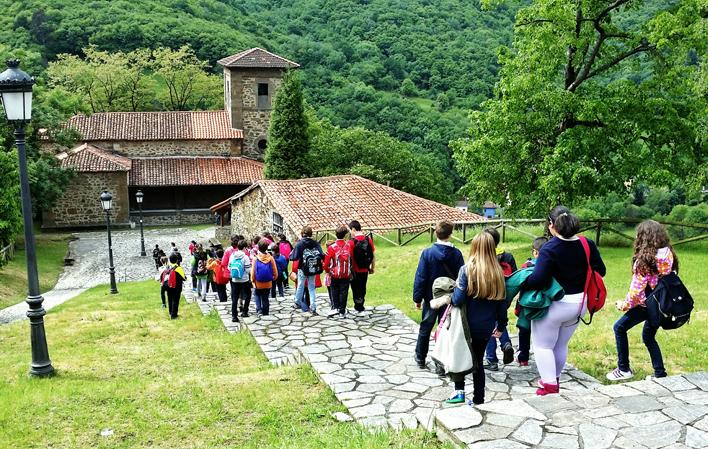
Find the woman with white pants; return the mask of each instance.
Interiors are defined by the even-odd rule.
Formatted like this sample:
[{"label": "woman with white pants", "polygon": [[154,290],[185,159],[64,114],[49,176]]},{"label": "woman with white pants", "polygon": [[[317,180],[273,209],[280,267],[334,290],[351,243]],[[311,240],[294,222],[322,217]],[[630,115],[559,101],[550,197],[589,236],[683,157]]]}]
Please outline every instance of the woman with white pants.
[{"label": "woman with white pants", "polygon": [[[578,235],[580,224],[578,218],[562,205],[552,210],[548,218],[547,227],[553,238],[541,248],[534,271],[527,279],[526,287],[532,289],[544,289],[553,278],[564,288],[565,296],[560,300],[552,303],[546,316],[542,319],[531,322],[531,332],[535,357],[540,377],[537,395],[543,395],[559,392],[559,379],[566,362],[569,342],[579,322],[579,318],[584,315],[587,309],[583,299],[588,266],[584,249]],[[590,251],[590,264],[594,270],[604,277],[606,269],[595,243],[588,239]]]}]

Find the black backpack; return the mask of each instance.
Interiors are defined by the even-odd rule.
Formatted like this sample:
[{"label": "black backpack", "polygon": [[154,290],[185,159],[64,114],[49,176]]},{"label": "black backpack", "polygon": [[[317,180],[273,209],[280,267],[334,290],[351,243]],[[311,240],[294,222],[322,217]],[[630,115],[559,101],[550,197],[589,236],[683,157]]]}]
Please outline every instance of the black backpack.
[{"label": "black backpack", "polygon": [[322,256],[320,252],[316,247],[311,249],[304,249],[302,256],[302,266],[300,267],[303,271],[306,276],[320,275],[323,271],[323,263]]},{"label": "black backpack", "polygon": [[361,240],[355,238],[354,250],[353,251],[353,256],[356,263],[357,267],[362,269],[369,268],[373,259],[373,251],[371,246],[369,237],[365,235],[365,238]]},{"label": "black backpack", "polygon": [[669,330],[678,328],[690,320],[690,314],[694,307],[694,302],[692,297],[679,277],[675,272],[672,272],[660,278],[655,288],[647,295],[646,302],[647,309],[649,316],[649,323],[653,326]]}]

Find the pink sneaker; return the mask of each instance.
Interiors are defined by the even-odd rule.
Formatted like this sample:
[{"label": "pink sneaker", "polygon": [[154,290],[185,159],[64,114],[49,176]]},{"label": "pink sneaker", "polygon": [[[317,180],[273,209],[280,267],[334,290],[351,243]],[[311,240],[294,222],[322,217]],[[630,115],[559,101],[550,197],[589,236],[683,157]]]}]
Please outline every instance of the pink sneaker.
[{"label": "pink sneaker", "polygon": [[536,395],[540,396],[544,396],[550,394],[559,394],[559,384],[549,384],[542,382],[540,379],[538,383],[539,387],[536,391]]}]

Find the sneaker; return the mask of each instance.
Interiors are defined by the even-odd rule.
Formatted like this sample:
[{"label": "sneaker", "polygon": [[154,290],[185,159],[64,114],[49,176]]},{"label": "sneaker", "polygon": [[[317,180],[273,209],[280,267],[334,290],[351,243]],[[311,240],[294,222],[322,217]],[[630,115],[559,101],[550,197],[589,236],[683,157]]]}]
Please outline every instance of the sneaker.
[{"label": "sneaker", "polygon": [[498,362],[492,362],[486,359],[485,359],[483,364],[483,368],[486,370],[491,371],[498,371]]},{"label": "sneaker", "polygon": [[435,363],[435,371],[434,369],[435,374],[439,376],[440,377],[445,377],[446,374],[443,366],[437,363]]},{"label": "sneaker", "polygon": [[262,312],[257,312],[257,317],[260,318],[263,316]]},{"label": "sneaker", "polygon": [[611,381],[618,381],[631,379],[633,377],[633,373],[631,370],[627,371],[623,371],[617,368],[612,371],[606,375],[606,378]]},{"label": "sneaker", "polygon": [[464,390],[455,390],[451,396],[446,401],[445,399],[445,403],[450,404],[458,404],[465,403],[465,394]]},{"label": "sneaker", "polygon": [[334,317],[334,316],[338,315],[338,311],[336,309],[332,309],[327,313],[327,317],[330,318]]},{"label": "sneaker", "polygon": [[164,304],[162,304],[162,308],[166,308],[168,307]]},{"label": "sneaker", "polygon": [[345,313],[340,313],[339,316],[340,319],[345,319],[347,318],[347,314]]},{"label": "sneaker", "polygon": [[240,314],[240,316],[246,318],[244,317],[249,317],[249,316],[248,312],[244,311]]},{"label": "sneaker", "polygon": [[232,317],[232,322],[239,322],[239,320],[237,316],[233,316],[235,317]]},{"label": "sneaker", "polygon": [[528,361],[524,361],[518,360],[518,362],[519,366],[526,367],[530,366]]},{"label": "sneaker", "polygon": [[539,387],[536,391],[536,395],[540,396],[544,396],[550,394],[559,394],[559,384],[549,384],[542,382],[540,379],[538,383]]},{"label": "sneaker", "polygon": [[502,347],[503,355],[503,362],[506,366],[506,364],[510,364],[514,359],[514,351],[513,347],[511,343],[507,343]]},{"label": "sneaker", "polygon": [[426,369],[426,364],[425,359],[422,359],[418,358],[418,356],[414,354],[414,356],[413,357],[415,362],[420,369]]},{"label": "sneaker", "polygon": [[310,312],[312,316],[317,316],[319,315],[317,311],[315,310],[311,310]]}]

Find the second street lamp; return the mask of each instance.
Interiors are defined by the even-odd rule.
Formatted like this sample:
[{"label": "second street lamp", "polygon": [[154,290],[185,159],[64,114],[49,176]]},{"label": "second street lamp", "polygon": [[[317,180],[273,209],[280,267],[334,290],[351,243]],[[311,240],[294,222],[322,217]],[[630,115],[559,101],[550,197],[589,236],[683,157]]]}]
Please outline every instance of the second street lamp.
[{"label": "second street lamp", "polygon": [[139,208],[140,231],[141,237],[141,251],[140,256],[145,257],[146,255],[144,238],[143,227],[143,219],[142,204],[144,195],[141,190],[138,190],[136,194],[136,200],[138,204]]},{"label": "second street lamp", "polygon": [[111,233],[110,218],[110,212],[112,205],[112,195],[107,191],[103,191],[100,197],[102,207],[106,214],[107,229],[109,252],[109,264],[110,286],[110,294],[118,294],[115,277],[115,270],[113,258]]},{"label": "second street lamp", "polygon": [[14,133],[18,151],[22,212],[24,223],[24,230],[28,283],[28,295],[26,301],[29,307],[27,314],[30,322],[32,360],[30,370],[30,375],[43,377],[53,374],[54,370],[49,357],[44,324],[44,317],[46,312],[42,305],[44,300],[41,294],[39,284],[36,254],[35,241],[33,230],[31,197],[29,185],[25,144],[25,125],[31,120],[32,104],[32,87],[35,81],[28,74],[19,69],[19,60],[11,60],[7,62],[8,69],[0,74],[0,94],[6,118],[14,127]]}]

